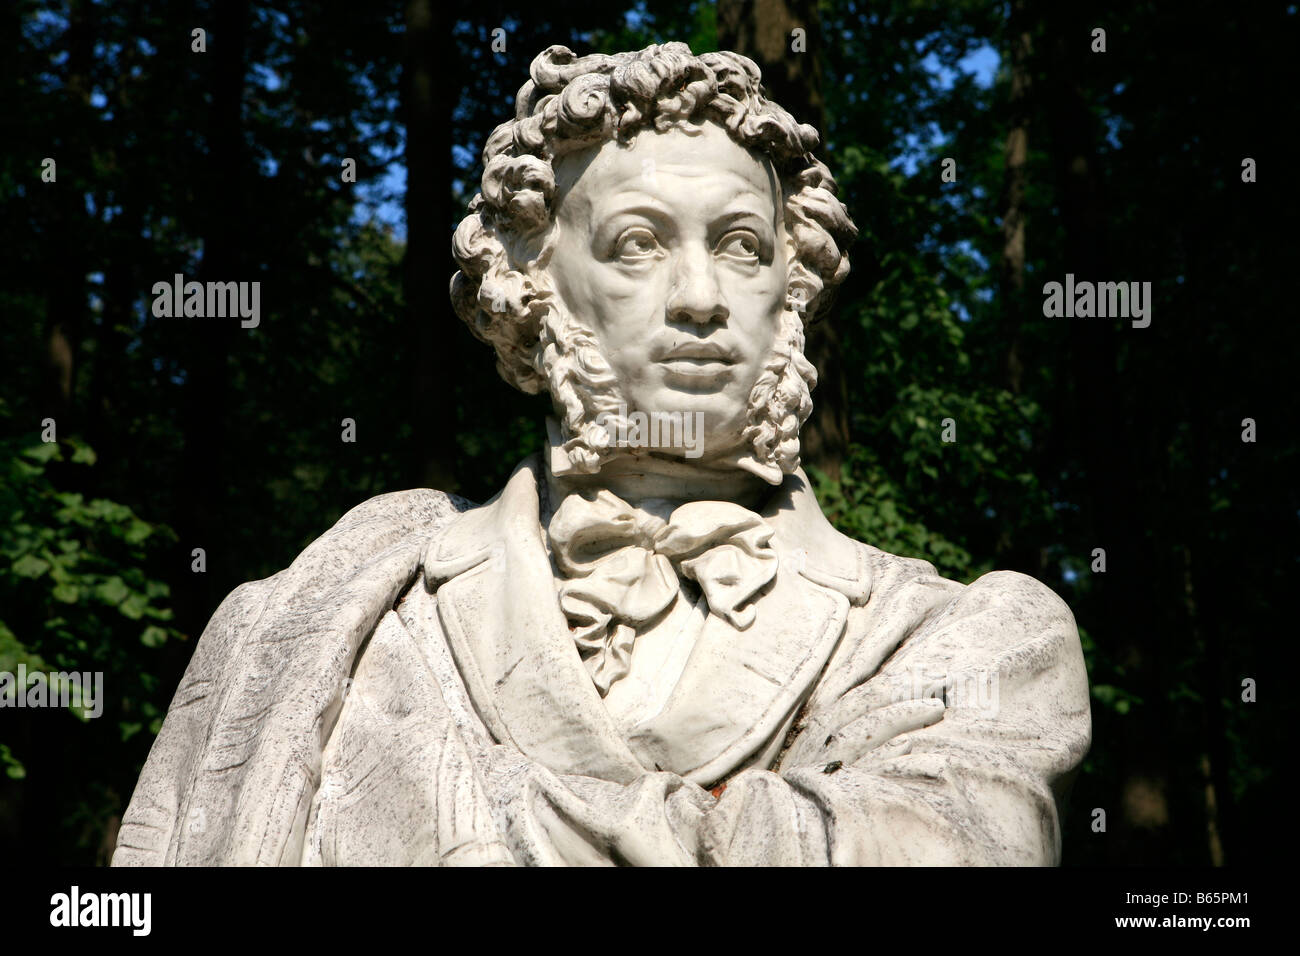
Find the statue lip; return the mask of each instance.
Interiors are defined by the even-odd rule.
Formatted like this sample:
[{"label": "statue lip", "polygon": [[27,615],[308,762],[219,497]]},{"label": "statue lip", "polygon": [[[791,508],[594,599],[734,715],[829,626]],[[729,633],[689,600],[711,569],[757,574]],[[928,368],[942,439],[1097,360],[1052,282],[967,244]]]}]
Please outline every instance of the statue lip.
[{"label": "statue lip", "polygon": [[700,366],[732,365],[739,361],[735,351],[721,343],[704,340],[695,340],[679,344],[667,349],[656,349],[655,361],[663,363],[676,363],[687,367]]}]

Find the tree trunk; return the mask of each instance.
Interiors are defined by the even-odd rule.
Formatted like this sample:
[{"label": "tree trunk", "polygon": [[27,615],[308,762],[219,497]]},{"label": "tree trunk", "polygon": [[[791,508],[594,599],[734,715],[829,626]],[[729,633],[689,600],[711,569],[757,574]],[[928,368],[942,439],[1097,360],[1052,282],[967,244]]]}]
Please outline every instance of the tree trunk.
[{"label": "tree trunk", "polygon": [[[1216,763],[1207,750],[1200,755],[1199,768],[1203,782],[1207,854],[1212,866],[1219,867],[1224,866],[1225,858],[1219,813],[1219,787],[1216,778]],[[1212,688],[1219,686],[1219,673],[1207,651],[1206,644],[1200,625],[1193,574],[1191,550],[1185,545],[1182,550],[1184,565],[1184,608],[1193,645],[1204,663],[1202,669],[1203,687]],[[1221,721],[1215,721],[1219,716],[1218,695],[1214,693],[1203,694],[1205,702],[1202,708],[1203,730],[1207,748],[1222,737]]]},{"label": "tree trunk", "polygon": [[1020,333],[1024,310],[1025,261],[1026,257],[1024,208],[1030,117],[1029,103],[1030,81],[1029,62],[1032,51],[1032,38],[1026,10],[1026,0],[1013,0],[1008,26],[1008,51],[1006,55],[1011,71],[1008,130],[1005,142],[1004,159],[1003,221],[1002,225],[1003,253],[1000,280],[1001,304],[1008,342],[1006,364],[1007,385],[1017,395],[1021,390],[1023,367],[1020,351]]},{"label": "tree trunk", "polygon": [[447,85],[437,82],[440,45],[446,43],[446,32],[436,29],[433,0],[408,0],[405,7],[406,41],[403,90],[406,125],[407,188],[406,193],[407,244],[403,267],[407,338],[412,347],[405,359],[409,404],[404,413],[411,415],[414,439],[410,450],[408,479],[422,486],[447,491],[457,491],[454,381],[447,364],[448,351],[438,325],[449,321],[450,308],[447,291],[451,273],[450,236],[446,233],[450,157],[445,139],[438,135],[451,116],[438,91]]},{"label": "tree trunk", "polygon": [[[789,111],[798,121],[811,124],[824,134],[825,117],[822,90],[822,56],[820,52],[820,21],[815,0],[719,0],[717,17],[718,44],[721,49],[734,51],[752,59],[762,71],[763,85],[769,97]],[[794,48],[795,29],[805,30],[803,52],[796,52]]]},{"label": "tree trunk", "polygon": [[[224,516],[230,457],[228,421],[231,408],[229,358],[235,334],[243,332],[236,320],[175,318],[167,321],[183,323],[188,355],[184,406],[185,447],[181,458],[185,492],[178,549],[184,572],[180,577],[188,586],[176,595],[188,618],[200,627],[233,582]],[[207,29],[208,52],[176,54],[210,57],[212,92],[208,124],[206,167],[202,181],[202,256],[197,281],[253,281],[252,264],[245,260],[240,232],[247,213],[246,183],[247,165],[242,122],[249,0],[230,0],[217,6]],[[195,574],[189,570],[193,548],[205,549],[207,571]]]},{"label": "tree trunk", "polygon": [[[85,198],[79,184],[90,182],[89,151],[80,130],[65,130],[62,139],[65,149],[55,156],[57,177],[54,183],[37,182],[32,188],[50,191],[52,213],[51,260],[55,265],[48,290],[45,358],[49,373],[46,383],[45,407],[49,416],[55,418],[58,436],[65,437],[75,429],[77,361],[83,335],[87,309],[88,252],[85,241]],[[66,35],[68,56],[65,86],[69,115],[89,114],[95,35],[93,6],[74,2],[70,7]]]}]

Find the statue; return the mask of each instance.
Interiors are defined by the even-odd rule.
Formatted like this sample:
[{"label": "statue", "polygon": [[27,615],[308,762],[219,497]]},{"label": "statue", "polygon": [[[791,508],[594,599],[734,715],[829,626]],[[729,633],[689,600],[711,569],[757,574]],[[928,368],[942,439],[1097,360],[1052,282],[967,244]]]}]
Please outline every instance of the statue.
[{"label": "statue", "polygon": [[1089,694],[1080,643],[1070,610],[1049,588],[1018,572],[992,572],[967,586],[941,578],[927,562],[888,554],[835,532],[821,512],[800,466],[799,436],[817,374],[803,354],[804,321],[818,314],[849,268],[845,250],[855,231],[825,165],[811,155],[819,136],[762,95],[757,67],[736,53],[695,54],[673,42],[632,53],[578,57],[560,46],[542,52],[518,95],[516,116],[488,138],[482,186],[454,238],[453,305],[476,335],[493,346],[505,381],[554,400],[548,447],[521,463],[498,496],[482,506],[428,488],[380,496],[354,508],[280,574],[236,588],[206,627],[125,815],[113,864],[767,865],[1057,864],[1061,850],[1059,803],[1090,742]]}]

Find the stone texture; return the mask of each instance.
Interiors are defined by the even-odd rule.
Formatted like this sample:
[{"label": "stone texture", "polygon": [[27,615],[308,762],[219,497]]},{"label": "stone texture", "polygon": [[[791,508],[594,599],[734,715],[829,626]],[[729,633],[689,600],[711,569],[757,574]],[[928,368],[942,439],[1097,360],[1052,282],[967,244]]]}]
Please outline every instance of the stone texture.
[{"label": "stone texture", "polygon": [[815,373],[803,355],[803,327],[846,273],[853,229],[827,169],[811,155],[817,134],[762,98],[754,65],[732,53],[695,57],[680,43],[619,56],[579,58],[556,46],[537,57],[516,118],[489,137],[483,189],[457,234],[453,300],[462,318],[496,349],[503,377],[527,391],[549,390],[555,409],[546,449],[521,463],[501,493],[482,507],[430,489],[384,495],[357,506],[278,575],[237,588],[213,615],[177,692],[122,824],[113,865],[802,865],[1055,864],[1061,856],[1060,804],[1090,741],[1088,685],[1077,630],[1066,604],[1033,578],[1000,570],[966,585],[940,578],[926,562],[888,554],[835,532],[820,511],[799,463],[798,427],[807,418]]}]

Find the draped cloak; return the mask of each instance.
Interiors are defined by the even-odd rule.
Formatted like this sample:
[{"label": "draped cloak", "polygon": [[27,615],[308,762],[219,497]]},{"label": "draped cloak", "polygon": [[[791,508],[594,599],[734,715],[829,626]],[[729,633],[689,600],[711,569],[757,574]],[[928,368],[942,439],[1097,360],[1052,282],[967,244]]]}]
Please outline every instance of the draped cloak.
[{"label": "draped cloak", "polygon": [[545,469],[536,455],[521,463],[500,495],[481,507],[427,488],[379,496],[355,507],[281,573],[237,587],[222,603],[198,643],[124,816],[112,865],[1054,865],[1061,858],[1061,800],[1091,740],[1088,686],[1078,633],[1070,610],[1048,587],[1018,572],[994,571],[966,586],[940,577],[929,563],[889,554],[835,532],[822,514],[801,471],[787,477],[762,512],[781,563],[747,630],[736,630],[684,590],[639,659],[634,645],[629,689],[668,681],[667,694],[614,712],[592,682],[557,600],[558,583],[543,524]]}]

